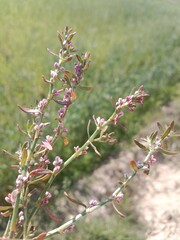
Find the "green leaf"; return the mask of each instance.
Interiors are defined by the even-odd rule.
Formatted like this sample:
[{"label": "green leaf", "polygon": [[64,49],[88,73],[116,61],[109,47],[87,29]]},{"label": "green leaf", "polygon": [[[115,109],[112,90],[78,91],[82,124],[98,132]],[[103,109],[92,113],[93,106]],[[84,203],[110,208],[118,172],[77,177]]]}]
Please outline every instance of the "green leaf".
[{"label": "green leaf", "polygon": [[162,137],[162,140],[166,138],[172,129],[172,124],[164,131],[164,134],[163,132],[161,139]]},{"label": "green leaf", "polygon": [[151,143],[153,143],[157,136],[158,132],[159,131],[154,131],[156,132],[153,132],[150,136]]},{"label": "green leaf", "polygon": [[20,167],[23,168],[26,162],[27,158],[27,152],[28,152],[27,148],[24,148],[22,152],[22,155]]}]

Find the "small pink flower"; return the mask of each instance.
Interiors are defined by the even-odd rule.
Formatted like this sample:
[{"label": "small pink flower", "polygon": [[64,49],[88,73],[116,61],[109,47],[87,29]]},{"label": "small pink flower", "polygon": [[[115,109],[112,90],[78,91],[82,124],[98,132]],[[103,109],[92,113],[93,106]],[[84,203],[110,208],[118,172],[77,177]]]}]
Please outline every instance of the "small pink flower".
[{"label": "small pink flower", "polygon": [[52,79],[57,78],[58,74],[57,71],[55,71],[51,70],[51,77],[54,78]]},{"label": "small pink flower", "polygon": [[55,89],[53,91],[53,96],[59,96],[60,91],[59,91]]},{"label": "small pink flower", "polygon": [[105,122],[105,119],[103,118],[97,117],[96,120],[98,126],[102,126]]},{"label": "small pink flower", "polygon": [[79,146],[74,146],[75,153],[76,152],[79,150]]},{"label": "small pink flower", "polygon": [[44,196],[44,197],[41,202],[41,205],[44,205],[49,203],[49,199],[53,196],[52,195],[51,193],[47,191]]},{"label": "small pink flower", "polygon": [[41,112],[45,106],[46,106],[48,102],[47,99],[42,99],[38,104],[38,108]]},{"label": "small pink flower", "polygon": [[93,207],[97,205],[98,203],[98,201],[96,200],[92,200],[94,199],[90,200],[89,205],[91,207]]},{"label": "small pink flower", "polygon": [[73,232],[75,225],[71,224],[73,225],[71,225],[64,230],[63,232],[66,233]]},{"label": "small pink flower", "polygon": [[57,69],[59,68],[59,63],[57,62],[54,63],[54,68]]},{"label": "small pink flower", "polygon": [[124,195],[121,191],[117,196],[116,195],[114,199],[117,204],[120,204],[121,201],[124,196]]},{"label": "small pink flower", "polygon": [[53,162],[54,167],[53,172],[54,173],[58,173],[60,169],[61,164],[62,166],[63,160],[58,156],[56,156],[54,161]]},{"label": "small pink flower", "polygon": [[155,155],[151,155],[150,159],[149,160],[149,164],[151,164],[151,165],[156,163],[157,159],[153,156]]}]

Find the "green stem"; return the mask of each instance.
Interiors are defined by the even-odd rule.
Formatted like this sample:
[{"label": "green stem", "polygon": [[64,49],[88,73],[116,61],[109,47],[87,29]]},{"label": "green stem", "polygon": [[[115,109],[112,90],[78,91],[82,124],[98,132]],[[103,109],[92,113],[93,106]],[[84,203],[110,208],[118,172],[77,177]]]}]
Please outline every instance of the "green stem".
[{"label": "green stem", "polygon": [[12,238],[16,230],[16,225],[18,212],[20,201],[20,194],[19,192],[16,198],[16,201],[14,207],[11,221],[10,226],[10,228],[9,237]]},{"label": "green stem", "polygon": [[11,217],[9,217],[9,219],[4,233],[3,238],[5,238],[6,239],[8,235],[11,221]]},{"label": "green stem", "polygon": [[64,224],[59,227],[48,232],[47,233],[46,237],[44,238],[46,239],[52,237],[54,235],[59,234],[63,234],[66,229],[70,226],[77,221],[78,221],[85,216],[98,209],[109,202],[112,201],[112,197],[107,199],[106,199],[102,201],[98,204],[96,206],[85,209],[85,210],[78,214],[70,220]]}]

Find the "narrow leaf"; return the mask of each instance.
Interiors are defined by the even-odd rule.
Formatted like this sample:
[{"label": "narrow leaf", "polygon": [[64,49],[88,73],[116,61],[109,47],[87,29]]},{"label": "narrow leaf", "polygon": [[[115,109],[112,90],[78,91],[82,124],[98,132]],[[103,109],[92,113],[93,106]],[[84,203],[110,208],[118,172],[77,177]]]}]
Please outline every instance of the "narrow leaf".
[{"label": "narrow leaf", "polygon": [[160,131],[163,132],[164,130],[162,125],[158,122],[157,121],[157,125]]},{"label": "narrow leaf", "polygon": [[157,136],[158,132],[159,131],[156,131],[152,133],[150,137],[151,143],[153,143]]},{"label": "narrow leaf", "polygon": [[13,212],[9,210],[5,212],[0,212],[0,216],[1,215],[4,217],[9,217],[12,213]]},{"label": "narrow leaf", "polygon": [[14,159],[19,162],[21,160],[16,156],[3,149],[2,152],[11,158]]},{"label": "narrow leaf", "polygon": [[85,205],[85,204],[78,200],[73,198],[65,192],[64,193],[64,194],[68,200],[69,200],[74,203],[78,205],[80,205],[86,208],[88,207]]},{"label": "narrow leaf", "polygon": [[146,151],[147,149],[148,151],[148,148],[136,140],[134,140],[135,144],[140,148]]},{"label": "narrow leaf", "polygon": [[88,122],[87,129],[87,133],[89,139],[90,136],[90,128],[91,120],[89,120]]},{"label": "narrow leaf", "polygon": [[20,167],[23,168],[26,162],[27,158],[27,148],[24,148],[22,152],[22,157]]},{"label": "narrow leaf", "polygon": [[11,207],[13,206],[0,206],[0,211],[6,211],[13,208]]},{"label": "narrow leaf", "polygon": [[32,114],[39,113],[41,112],[37,109],[32,109],[20,106],[17,107],[21,108],[19,109],[26,113]]},{"label": "narrow leaf", "polygon": [[104,133],[105,133],[108,128],[108,126],[107,125],[103,127],[100,133],[100,137],[102,137]]},{"label": "narrow leaf", "polygon": [[77,58],[79,62],[83,63],[83,60],[81,56],[80,55],[76,55],[76,59]]},{"label": "narrow leaf", "polygon": [[63,220],[59,218],[52,213],[48,208],[44,207],[43,208],[44,210],[49,217],[56,222],[60,222]]},{"label": "narrow leaf", "polygon": [[32,184],[38,184],[43,182],[44,181],[45,181],[50,178],[51,174],[47,174],[42,177],[36,179],[32,181],[29,181],[30,186]]},{"label": "narrow leaf", "polygon": [[170,132],[171,130],[171,126],[169,126],[164,132],[164,134],[163,132],[161,139],[162,137],[162,140],[166,138]]},{"label": "narrow leaf", "polygon": [[79,88],[83,90],[90,91],[94,88],[90,86],[79,86]]},{"label": "narrow leaf", "polygon": [[171,137],[179,138],[180,136],[180,134],[172,134]]},{"label": "narrow leaf", "polygon": [[66,70],[64,72],[67,77],[72,78],[74,76],[75,76],[73,72]]},{"label": "narrow leaf", "polygon": [[175,152],[167,150],[162,148],[158,148],[158,150],[162,153],[166,154],[167,155],[175,155],[179,152]]},{"label": "narrow leaf", "polygon": [[32,170],[30,173],[31,176],[34,176],[48,174],[52,174],[52,171],[48,169],[34,169],[36,170]]},{"label": "narrow leaf", "polygon": [[101,155],[95,146],[90,142],[90,144],[97,155],[101,157]]},{"label": "narrow leaf", "polygon": [[125,218],[125,215],[119,211],[115,205],[115,204],[116,203],[112,202],[113,207],[118,214],[119,215],[121,216],[119,217]]}]

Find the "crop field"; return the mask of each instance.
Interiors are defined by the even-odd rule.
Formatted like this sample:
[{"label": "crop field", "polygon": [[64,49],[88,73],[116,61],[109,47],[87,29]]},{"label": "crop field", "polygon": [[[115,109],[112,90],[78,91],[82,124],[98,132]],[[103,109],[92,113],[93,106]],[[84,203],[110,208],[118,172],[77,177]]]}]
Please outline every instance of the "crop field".
[{"label": "crop field", "polygon": [[[93,0],[89,1],[79,0],[37,0],[30,0],[26,1],[20,0],[0,0],[0,120],[0,136],[1,148],[14,153],[24,136],[18,133],[17,124],[24,127],[27,121],[27,116],[18,110],[17,105],[30,106],[46,96],[47,87],[41,79],[42,74],[49,77],[55,57],[47,53],[47,47],[56,53],[59,49],[59,44],[56,35],[57,30],[62,31],[66,25],[78,33],[75,39],[75,47],[83,52],[87,50],[91,52],[91,64],[84,81],[84,86],[92,86],[93,90],[88,92],[79,90],[76,102],[70,109],[66,124],[69,128],[69,146],[62,150],[62,144],[58,145],[54,154],[59,154],[66,158],[73,152],[73,146],[81,145],[87,137],[86,128],[89,119],[94,115],[106,118],[112,113],[112,98],[116,100],[129,94],[132,88],[143,85],[145,90],[151,95],[142,108],[135,113],[128,113],[122,124],[128,129],[124,131],[120,126],[116,132],[118,139],[131,140],[147,119],[147,113],[152,112],[163,104],[167,104],[176,94],[180,81],[180,2],[176,0],[111,0]],[[101,146],[99,150],[102,154],[102,160],[92,152],[83,160],[83,164],[75,163],[64,178],[68,180],[69,176],[76,179],[88,173],[98,165],[107,156],[115,149],[111,147]],[[14,177],[14,170],[9,169],[10,160],[0,153],[0,187],[2,196],[11,188],[9,184]],[[51,114],[46,118],[55,118],[57,110],[52,105]]]}]

